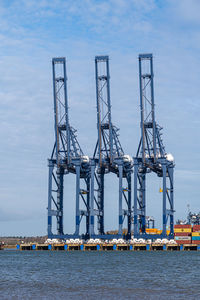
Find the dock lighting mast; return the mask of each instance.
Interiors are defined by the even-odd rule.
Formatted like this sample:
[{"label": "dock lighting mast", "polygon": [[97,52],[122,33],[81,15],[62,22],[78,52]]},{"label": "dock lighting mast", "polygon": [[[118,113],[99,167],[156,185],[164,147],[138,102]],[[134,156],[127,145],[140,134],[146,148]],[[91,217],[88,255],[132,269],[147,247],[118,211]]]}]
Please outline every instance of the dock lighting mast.
[{"label": "dock lighting mast", "polygon": [[[118,128],[112,124],[111,113],[110,86],[109,56],[95,56],[95,63],[96,85],[97,120],[98,140],[95,148],[94,157],[97,162],[97,172],[94,174],[97,187],[96,191],[98,196],[92,198],[91,207],[93,221],[96,214],[97,218],[99,237],[105,237],[104,226],[104,180],[105,174],[111,172],[116,174],[119,179],[119,198],[118,202],[119,208],[119,213],[118,224],[119,222],[118,236],[122,236],[123,231],[122,227],[126,216],[128,231],[127,237],[131,236],[131,177],[133,164],[133,160],[129,155],[125,155],[119,140]],[[94,223],[91,231],[94,235]],[[123,186],[123,181],[127,182],[124,188]],[[126,209],[123,209],[123,205],[126,205]],[[95,204],[96,209],[93,208]]]},{"label": "dock lighting mast", "polygon": [[[54,113],[55,123],[55,142],[51,157],[48,161],[49,169],[48,203],[48,238],[71,238],[79,237],[80,234],[79,229],[82,218],[84,215],[86,218],[86,229],[85,236],[89,236],[89,220],[90,218],[89,213],[90,191],[90,160],[88,156],[85,156],[78,142],[76,135],[76,131],[69,123],[67,88],[66,61],[65,58],[52,58],[53,78]],[[76,174],[76,197],[75,204],[76,208],[75,231],[73,234],[64,234],[63,222],[64,188],[64,176],[70,173]],[[57,226],[57,233],[53,233],[52,222],[52,217],[55,217]],[[85,209],[81,210],[80,207],[80,200],[81,198]],[[81,188],[81,183],[83,180],[84,188]],[[68,198],[68,205],[71,200]]]},{"label": "dock lighting mast", "polygon": [[162,194],[163,210],[163,224],[162,233],[159,237],[167,238],[166,229],[168,220],[170,224],[170,233],[169,237],[173,237],[174,231],[174,182],[173,178],[174,164],[174,160],[172,155],[166,153],[161,136],[161,132],[162,128],[156,123],[155,115],[153,69],[153,58],[152,54],[139,54],[139,71],[140,93],[141,132],[141,137],[136,156],[134,159],[134,237],[152,238],[156,238],[155,234],[151,236],[146,233],[146,175],[152,172],[156,173],[158,177],[162,178],[163,186],[161,190]]}]

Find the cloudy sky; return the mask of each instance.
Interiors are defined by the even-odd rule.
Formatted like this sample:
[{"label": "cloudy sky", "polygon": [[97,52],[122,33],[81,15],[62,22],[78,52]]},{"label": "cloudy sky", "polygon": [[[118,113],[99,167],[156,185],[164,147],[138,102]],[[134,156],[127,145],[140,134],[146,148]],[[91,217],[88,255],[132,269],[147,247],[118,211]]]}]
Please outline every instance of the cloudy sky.
[{"label": "cloudy sky", "polygon": [[[94,56],[104,54],[110,56],[112,114],[114,124],[120,127],[120,139],[126,153],[134,156],[138,146],[140,130],[139,125],[138,53],[153,52],[154,58],[156,116],[158,123],[164,127],[163,137],[166,150],[174,155],[176,164],[175,177],[175,200],[176,218],[186,218],[188,203],[192,211],[196,212],[200,210],[200,193],[199,189],[200,179],[200,138],[200,98],[200,78],[199,74],[200,64],[200,0],[108,0],[104,1],[92,0],[54,0],[50,1],[22,0],[10,1],[0,0],[0,100],[1,104],[0,115],[0,154],[1,158],[0,181],[0,235],[39,235],[46,234],[46,218],[48,173],[47,159],[50,155],[54,141],[52,83],[51,58],[57,56],[66,56],[67,63],[70,122],[78,131],[79,141],[86,155],[92,155],[97,136],[96,127]],[[117,180],[110,174],[106,180],[106,228],[117,228]],[[159,227],[161,218],[161,200],[159,192],[160,181],[153,174],[148,180],[148,213],[155,216]],[[65,215],[65,227],[67,232],[73,232],[74,216],[74,179],[71,175],[65,186],[65,206],[68,210]]]}]

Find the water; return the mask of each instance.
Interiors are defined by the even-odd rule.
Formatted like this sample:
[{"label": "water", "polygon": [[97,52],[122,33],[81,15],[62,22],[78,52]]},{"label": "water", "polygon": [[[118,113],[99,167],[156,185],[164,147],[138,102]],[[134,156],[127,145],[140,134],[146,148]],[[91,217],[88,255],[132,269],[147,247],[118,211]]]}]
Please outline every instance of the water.
[{"label": "water", "polygon": [[0,281],[0,299],[105,299],[200,299],[200,252],[82,252],[30,251],[0,251],[1,280]]}]

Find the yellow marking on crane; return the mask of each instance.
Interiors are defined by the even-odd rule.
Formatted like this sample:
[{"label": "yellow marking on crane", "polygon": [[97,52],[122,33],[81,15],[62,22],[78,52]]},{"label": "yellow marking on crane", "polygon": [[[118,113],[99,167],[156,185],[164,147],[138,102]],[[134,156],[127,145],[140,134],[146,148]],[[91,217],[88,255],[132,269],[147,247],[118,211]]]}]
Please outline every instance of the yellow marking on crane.
[{"label": "yellow marking on crane", "polygon": [[82,194],[87,194],[87,191],[81,191]]}]

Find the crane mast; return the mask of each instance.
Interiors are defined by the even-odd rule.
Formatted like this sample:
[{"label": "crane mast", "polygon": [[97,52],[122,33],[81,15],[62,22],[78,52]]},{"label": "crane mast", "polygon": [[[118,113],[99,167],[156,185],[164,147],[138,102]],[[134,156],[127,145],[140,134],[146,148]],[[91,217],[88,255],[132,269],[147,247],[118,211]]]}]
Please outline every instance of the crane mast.
[{"label": "crane mast", "polygon": [[[118,202],[119,210],[118,227],[119,225],[118,236],[122,236],[122,228],[125,217],[127,217],[127,222],[128,232],[127,236],[131,236],[131,184],[132,160],[129,155],[125,155],[119,140],[118,128],[112,124],[111,113],[110,86],[109,56],[96,56],[95,59],[96,94],[97,114],[97,124],[98,138],[94,153],[94,158],[97,164],[97,168],[94,177],[94,182],[96,182],[97,189],[96,187],[97,196],[94,195],[91,206],[97,205],[95,210],[94,208],[94,213],[97,217],[98,229],[99,236],[105,237],[104,220],[104,180],[105,174],[111,172],[116,174],[119,179],[119,197]],[[123,187],[123,178],[126,182],[126,188]],[[123,198],[126,205],[126,209],[123,209]],[[94,234],[94,229],[91,230]]]},{"label": "crane mast", "polygon": [[152,172],[156,173],[158,177],[162,178],[162,186],[163,215],[162,222],[163,226],[162,231],[162,237],[166,237],[166,228],[168,220],[170,224],[170,236],[173,236],[174,214],[174,198],[173,194],[174,188],[173,174],[174,168],[174,161],[172,155],[166,153],[162,138],[162,128],[156,123],[155,114],[154,91],[153,57],[152,54],[139,54],[139,73],[140,95],[141,137],[136,156],[134,159],[134,236],[136,237],[152,238],[146,234],[146,175]]},{"label": "crane mast", "polygon": [[[55,142],[51,157],[49,160],[49,176],[48,199],[48,238],[59,238],[80,237],[80,224],[84,215],[86,219],[86,227],[85,236],[89,236],[90,224],[90,185],[91,171],[90,160],[88,156],[85,156],[78,142],[75,129],[70,125],[69,120],[68,103],[67,86],[66,59],[63,57],[52,59],[53,83],[54,112]],[[63,221],[64,176],[70,173],[75,174],[76,176],[76,192],[75,209],[76,213],[75,220],[75,232],[72,234],[64,234]],[[57,229],[57,233],[53,233],[52,220],[54,216],[56,219]],[[85,209],[80,209],[80,199],[82,202]],[[81,188],[81,182],[83,181],[84,188]]]}]

